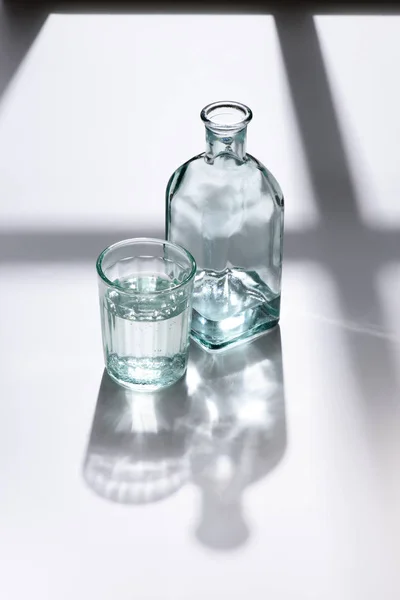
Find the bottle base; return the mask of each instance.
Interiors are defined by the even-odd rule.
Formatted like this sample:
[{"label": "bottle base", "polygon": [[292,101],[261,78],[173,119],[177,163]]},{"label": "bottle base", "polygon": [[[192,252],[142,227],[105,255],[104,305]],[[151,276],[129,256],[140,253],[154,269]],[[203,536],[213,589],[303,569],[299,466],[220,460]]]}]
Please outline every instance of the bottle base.
[{"label": "bottle base", "polygon": [[240,335],[224,340],[218,340],[214,339],[210,336],[205,335],[201,335],[198,331],[192,330],[190,335],[193,340],[205,350],[211,352],[220,351],[246,342],[250,342],[269,332],[277,326],[279,322],[279,318],[274,319],[258,325],[253,328],[241,333]]},{"label": "bottle base", "polygon": [[235,343],[253,338],[275,326],[279,322],[280,308],[280,294],[274,294],[256,271],[247,270],[237,267],[218,272],[207,270],[199,271],[196,276],[194,292],[191,332],[192,338],[205,348],[211,350],[220,350]]}]

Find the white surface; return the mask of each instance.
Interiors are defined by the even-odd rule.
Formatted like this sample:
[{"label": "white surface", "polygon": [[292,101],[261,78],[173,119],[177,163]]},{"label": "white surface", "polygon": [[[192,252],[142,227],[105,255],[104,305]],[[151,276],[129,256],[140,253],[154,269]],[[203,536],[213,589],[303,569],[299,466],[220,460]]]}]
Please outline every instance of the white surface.
[{"label": "white surface", "polygon": [[[291,112],[273,19],[269,17],[231,16],[90,16],[52,15],[47,20],[26,58],[2,104],[0,122],[0,173],[9,201],[3,209],[2,227],[8,225],[34,228],[126,226],[130,223],[144,227],[164,226],[163,212],[165,188],[170,175],[182,162],[204,150],[204,127],[199,117],[202,106],[219,98],[238,98],[252,107],[256,118],[248,134],[253,154],[264,157],[276,175],[287,182],[287,194],[298,197],[289,218],[300,223],[313,221],[316,214]],[[231,40],[242,40],[228,51],[220,32],[226,30]]]},{"label": "white surface", "polygon": [[[246,543],[226,550],[214,550],[195,537],[201,513],[199,480],[189,482],[164,501],[135,506],[109,502],[96,495],[83,480],[82,471],[103,369],[94,261],[53,262],[50,254],[44,263],[10,259],[0,265],[1,365],[0,442],[0,597],[9,600],[32,598],[43,600],[221,599],[284,600],[397,600],[400,596],[400,432],[399,407],[400,323],[398,300],[400,292],[400,235],[386,243],[386,226],[396,233],[398,176],[395,167],[399,123],[394,99],[399,86],[386,62],[399,52],[400,19],[320,18],[316,20],[355,187],[361,215],[356,223],[342,214],[328,231],[336,240],[334,270],[331,248],[318,228],[321,219],[296,124],[274,25],[271,17],[114,17],[52,16],[46,23],[0,106],[1,230],[65,230],[127,227],[162,228],[165,181],[183,159],[202,150],[203,132],[197,113],[206,102],[229,96],[249,103],[256,115],[249,131],[249,150],[269,166],[286,191],[288,255],[285,264],[281,329],[284,390],[279,402],[284,402],[287,446],[281,461],[249,486],[251,470],[268,465],[268,443],[261,459],[245,444],[238,459],[242,470],[237,477],[249,535]],[[268,389],[268,356],[231,387],[244,403]],[[363,220],[381,232],[376,245],[370,248],[361,231]],[[312,259],[292,244],[303,236],[315,240]],[[233,468],[224,454],[217,463],[228,482]],[[189,373],[189,390],[196,390],[201,382],[192,367]],[[355,137],[362,131],[362,157],[354,153]],[[374,194],[365,194],[365,160]],[[372,104],[382,126],[366,116]],[[368,103],[363,101],[368,63]],[[247,431],[251,443],[258,422]],[[229,381],[223,389],[229,405]],[[382,150],[382,127],[386,136]]]}]

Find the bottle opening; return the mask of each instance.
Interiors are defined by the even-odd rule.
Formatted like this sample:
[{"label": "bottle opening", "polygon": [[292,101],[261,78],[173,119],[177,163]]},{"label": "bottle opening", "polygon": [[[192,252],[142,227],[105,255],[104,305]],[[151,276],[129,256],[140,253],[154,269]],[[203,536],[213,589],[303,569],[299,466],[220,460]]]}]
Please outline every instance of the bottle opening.
[{"label": "bottle opening", "polygon": [[243,129],[250,121],[252,117],[252,112],[246,105],[236,102],[224,101],[208,104],[201,112],[201,117],[207,128],[216,131],[230,131]]}]

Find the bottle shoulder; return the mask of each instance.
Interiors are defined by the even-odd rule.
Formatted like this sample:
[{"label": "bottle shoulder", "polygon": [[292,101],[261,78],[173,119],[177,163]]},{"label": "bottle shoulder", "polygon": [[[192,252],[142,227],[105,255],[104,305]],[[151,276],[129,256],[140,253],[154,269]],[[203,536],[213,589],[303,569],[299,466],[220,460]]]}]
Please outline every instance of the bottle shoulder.
[{"label": "bottle shoulder", "polygon": [[282,190],[278,182],[274,176],[268,168],[260,161],[251,155],[247,154],[249,161],[263,176],[268,183],[270,188],[271,194],[278,205],[283,208],[284,204],[284,198]]},{"label": "bottle shoulder", "polygon": [[197,171],[200,165],[200,161],[204,162],[205,153],[204,152],[191,158],[177,168],[172,174],[168,182],[166,190],[167,199],[172,194],[178,189],[183,182],[184,178],[189,170],[189,174],[193,171]]},{"label": "bottle shoulder", "polygon": [[237,190],[256,189],[267,191],[279,207],[283,208],[284,200],[281,188],[274,176],[260,161],[248,153],[244,161],[240,161],[228,154],[218,156],[212,164],[207,161],[204,152],[195,156],[184,163],[172,174],[167,187],[167,199],[171,199],[178,192],[191,195],[191,191],[201,189],[206,190],[216,186],[228,189],[233,187]]}]

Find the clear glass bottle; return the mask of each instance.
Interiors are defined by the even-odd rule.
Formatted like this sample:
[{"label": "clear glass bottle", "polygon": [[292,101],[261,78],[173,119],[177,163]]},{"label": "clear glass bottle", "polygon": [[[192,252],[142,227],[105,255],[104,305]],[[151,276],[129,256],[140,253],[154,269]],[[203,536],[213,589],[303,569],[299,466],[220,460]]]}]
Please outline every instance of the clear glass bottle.
[{"label": "clear glass bottle", "polygon": [[195,258],[197,265],[193,302],[192,337],[206,348],[215,350],[245,339],[254,337],[276,325],[279,320],[280,304],[283,231],[283,195],[274,177],[258,160],[246,153],[246,131],[253,114],[248,107],[236,102],[216,102],[205,107],[200,114],[206,128],[206,151],[185,163],[175,171],[168,184],[166,194],[166,238],[189,250]]}]

